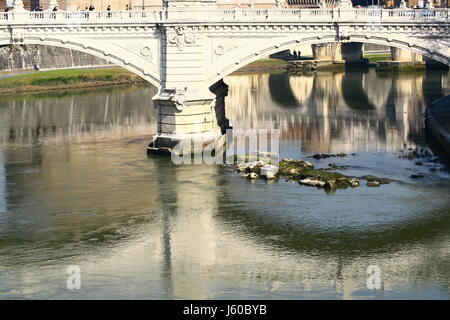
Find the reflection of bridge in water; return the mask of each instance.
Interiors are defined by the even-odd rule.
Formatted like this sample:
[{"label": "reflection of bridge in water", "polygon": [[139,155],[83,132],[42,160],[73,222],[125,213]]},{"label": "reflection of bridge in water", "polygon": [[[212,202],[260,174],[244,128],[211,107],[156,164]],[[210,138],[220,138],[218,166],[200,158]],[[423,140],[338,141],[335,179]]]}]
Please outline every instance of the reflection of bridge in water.
[{"label": "reflection of bridge in water", "polygon": [[[450,277],[450,269],[436,270],[430,264],[430,257],[444,261],[449,257],[440,250],[423,247],[422,243],[444,241],[450,224],[449,216],[431,212],[424,221],[417,217],[396,222],[388,230],[371,227],[372,231],[311,230],[308,224],[286,224],[279,215],[266,216],[264,207],[258,205],[257,192],[266,189],[262,186],[239,186],[215,166],[172,166],[162,159],[149,162],[132,161],[133,166],[118,171],[116,167],[98,157],[97,161],[83,162],[83,151],[70,146],[71,161],[61,161],[62,154],[46,159],[45,164],[36,165],[42,170],[33,176],[21,174],[18,165],[7,166],[7,180],[12,206],[9,213],[2,218],[2,233],[18,227],[17,218],[28,222],[21,226],[16,236],[35,240],[35,261],[4,244],[0,250],[3,265],[13,267],[26,265],[17,270],[14,277],[19,287],[23,278],[37,285],[28,289],[29,294],[36,294],[41,281],[47,280],[47,264],[31,268],[31,262],[42,262],[49,258],[49,253],[42,248],[51,250],[51,258],[64,266],[77,261],[83,271],[83,293],[88,297],[107,297],[113,287],[122,285],[120,296],[198,299],[228,297],[238,287],[244,297],[258,296],[281,297],[297,294],[307,296],[323,290],[332,297],[356,298],[359,290],[365,288],[366,267],[374,261],[383,269],[383,290],[376,292],[365,292],[366,296],[382,295],[412,280],[414,287],[438,271]],[[27,216],[24,212],[31,209],[30,195],[45,196],[46,202]],[[73,205],[68,200],[95,192],[96,198]],[[32,230],[46,220],[46,233]],[[127,194],[119,189],[124,178],[128,187]],[[90,175],[104,176],[103,180],[88,179]],[[116,283],[119,273],[127,283]],[[399,283],[398,276],[404,273],[408,274]],[[66,289],[59,293],[63,297],[69,293]],[[35,181],[44,181],[44,189]],[[441,289],[448,292],[448,287],[442,284]],[[246,194],[242,199],[242,191],[249,188]],[[108,191],[103,188],[106,182],[109,186]],[[127,174],[135,181],[127,180]],[[64,187],[68,181],[72,187]]]},{"label": "reflection of bridge in water", "polygon": [[[368,72],[352,71],[336,73],[320,72],[314,75],[260,74],[239,74],[228,77],[226,81],[230,86],[230,93],[227,99],[227,113],[235,128],[281,128],[283,138],[297,139],[306,151],[329,152],[334,147],[350,150],[354,148],[363,149],[376,147],[385,150],[398,150],[413,143],[412,138],[422,135],[422,114],[427,103],[448,92],[448,73],[443,71],[430,71],[406,75],[388,76],[369,70]],[[138,134],[145,136],[156,132],[156,115],[154,109],[142,103],[147,95],[155,92],[155,88],[117,89],[100,94],[90,91],[82,95],[45,96],[38,98],[17,97],[13,99],[0,101],[2,124],[0,131],[0,141],[24,143],[49,143],[56,140],[73,142],[110,140]]]},{"label": "reflection of bridge in water", "polygon": [[59,94],[38,94],[5,98],[0,101],[0,112],[3,122],[0,126],[0,142],[5,141],[23,143],[48,143],[67,140],[73,142],[110,140],[116,138],[122,138],[139,133],[143,135],[150,135],[156,133],[156,117],[154,109],[143,103],[147,98],[148,94],[156,93],[156,88],[139,86],[125,89],[121,88],[102,90],[100,95],[97,91],[89,90]]},{"label": "reflection of bridge in water", "polygon": [[[334,147],[345,149],[377,147],[386,150],[395,150],[411,144],[411,138],[422,134],[423,123],[422,114],[427,103],[448,92],[448,73],[443,71],[430,71],[406,75],[388,76],[369,70],[368,72],[352,71],[336,73],[320,72],[314,75],[260,74],[239,74],[228,77],[226,81],[230,86],[230,93],[227,99],[227,113],[235,128],[281,128],[283,138],[298,139],[306,151],[329,152]],[[142,103],[147,95],[155,92],[154,88],[117,89],[100,93],[88,91],[83,95],[71,95],[21,97],[0,101],[0,109],[3,124],[0,130],[0,141],[24,143],[49,143],[56,140],[78,142],[93,140],[104,141],[138,134],[145,136],[156,132],[156,114],[154,109]]]},{"label": "reflection of bridge in water", "polygon": [[[420,73],[385,77],[371,68],[368,72],[352,71],[338,73],[320,72],[314,75],[298,75],[276,74],[230,76],[225,80],[230,86],[230,93],[226,104],[233,106],[227,109],[227,114],[236,128],[281,128],[283,138],[298,139],[306,150],[327,152],[332,150],[332,146],[342,149],[364,149],[375,146],[384,150],[398,150],[412,143],[411,138],[422,134],[423,124],[422,114],[427,103],[449,91],[447,86],[448,72],[431,71]],[[434,95],[429,89],[434,88]],[[337,145],[345,141],[343,146]]]}]

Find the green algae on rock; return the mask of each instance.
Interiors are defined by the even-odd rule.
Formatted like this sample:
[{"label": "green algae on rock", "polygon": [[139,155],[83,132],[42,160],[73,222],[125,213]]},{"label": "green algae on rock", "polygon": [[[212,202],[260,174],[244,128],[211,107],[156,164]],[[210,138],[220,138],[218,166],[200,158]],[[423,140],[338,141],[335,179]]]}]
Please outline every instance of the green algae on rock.
[{"label": "green algae on rock", "polygon": [[387,178],[381,178],[370,175],[365,175],[360,178],[366,180],[369,182],[378,182],[380,184],[390,184],[391,180]]},{"label": "green algae on rock", "polygon": [[[236,161],[235,164],[236,169],[244,178],[251,179],[264,178],[269,181],[283,176],[287,181],[296,182],[303,185],[312,186],[323,189],[328,193],[332,193],[337,189],[355,188],[360,186],[360,179],[367,180],[366,186],[371,187],[378,187],[383,184],[388,184],[392,181],[386,178],[381,178],[370,175],[366,175],[359,178],[350,177],[338,172],[330,171],[330,168],[321,168],[317,169],[311,162],[300,159],[285,158],[280,161],[278,165],[274,165],[274,161],[275,157],[271,156],[267,157],[263,160],[259,160],[248,162],[249,157],[235,157],[235,160],[245,160],[240,162]],[[253,161],[256,158],[250,157]]]},{"label": "green algae on rock", "polygon": [[307,161],[291,159],[283,159],[279,164],[279,174],[288,177],[289,180],[297,181],[302,184],[307,185],[320,187],[333,189],[338,188],[356,187],[359,186],[359,181],[354,178],[350,178],[340,173],[327,171],[324,169],[315,169],[313,164]]}]

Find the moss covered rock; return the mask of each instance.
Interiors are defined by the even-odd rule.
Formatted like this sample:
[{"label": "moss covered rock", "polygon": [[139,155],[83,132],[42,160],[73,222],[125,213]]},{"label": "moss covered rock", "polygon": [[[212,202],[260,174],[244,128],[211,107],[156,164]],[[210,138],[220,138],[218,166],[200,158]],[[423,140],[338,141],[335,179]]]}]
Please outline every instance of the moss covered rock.
[{"label": "moss covered rock", "polygon": [[378,182],[380,184],[388,184],[392,181],[390,179],[386,178],[381,178],[370,175],[364,175],[366,176],[362,176],[361,178],[368,181],[369,182]]},{"label": "moss covered rock", "polygon": [[356,181],[352,182],[350,178],[340,173],[328,171],[324,169],[315,169],[313,164],[307,161],[291,159],[283,159],[279,164],[279,174],[286,177],[290,180],[296,181],[306,185],[311,185],[328,188],[346,188],[352,186],[356,186]]}]

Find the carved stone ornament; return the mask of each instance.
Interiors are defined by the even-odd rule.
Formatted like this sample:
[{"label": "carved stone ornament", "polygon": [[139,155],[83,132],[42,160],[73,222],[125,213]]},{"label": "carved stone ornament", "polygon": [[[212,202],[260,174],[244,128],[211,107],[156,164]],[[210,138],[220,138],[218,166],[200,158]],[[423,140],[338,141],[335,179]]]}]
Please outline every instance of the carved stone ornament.
[{"label": "carved stone ornament", "polygon": [[339,41],[344,43],[351,42],[350,37],[351,39],[350,32],[349,28],[345,27],[339,27]]},{"label": "carved stone ornament", "polygon": [[187,99],[186,98],[186,88],[182,89],[175,89],[175,90],[171,99],[174,103],[177,110],[182,111],[185,105]]},{"label": "carved stone ornament", "polygon": [[175,44],[180,52],[183,51],[184,47],[193,44],[195,44],[196,38],[194,33],[186,32],[185,31],[184,27],[177,27],[175,31],[175,33],[171,33],[168,35],[168,39],[169,43],[174,44]]},{"label": "carved stone ornament", "polygon": [[147,46],[145,46],[141,48],[140,52],[142,56],[147,57],[151,56],[151,51],[149,47]]},{"label": "carved stone ornament", "polygon": [[215,47],[214,52],[217,55],[223,55],[224,51],[224,47],[221,45],[219,45]]},{"label": "carved stone ornament", "polygon": [[13,42],[16,43],[22,43],[24,41],[24,37],[22,33],[20,32],[13,32],[12,37]]}]

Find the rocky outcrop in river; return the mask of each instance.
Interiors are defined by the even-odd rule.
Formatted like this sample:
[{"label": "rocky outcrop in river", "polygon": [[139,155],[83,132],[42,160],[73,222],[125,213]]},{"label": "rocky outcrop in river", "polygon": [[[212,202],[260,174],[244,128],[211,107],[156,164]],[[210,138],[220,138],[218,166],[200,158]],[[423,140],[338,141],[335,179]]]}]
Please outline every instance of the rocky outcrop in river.
[{"label": "rocky outcrop in river", "polygon": [[289,181],[297,182],[302,185],[320,188],[328,192],[338,189],[354,188],[360,186],[360,180],[366,180],[367,187],[378,187],[384,184],[389,184],[392,180],[385,178],[381,178],[370,175],[365,175],[361,177],[350,177],[338,172],[332,171],[334,168],[322,168],[316,169],[311,162],[300,159],[285,158],[277,164],[273,164],[273,158],[267,157],[252,161],[238,161],[236,157],[235,168],[243,178],[252,179],[256,179],[261,178],[269,180],[273,180],[283,178]]}]

